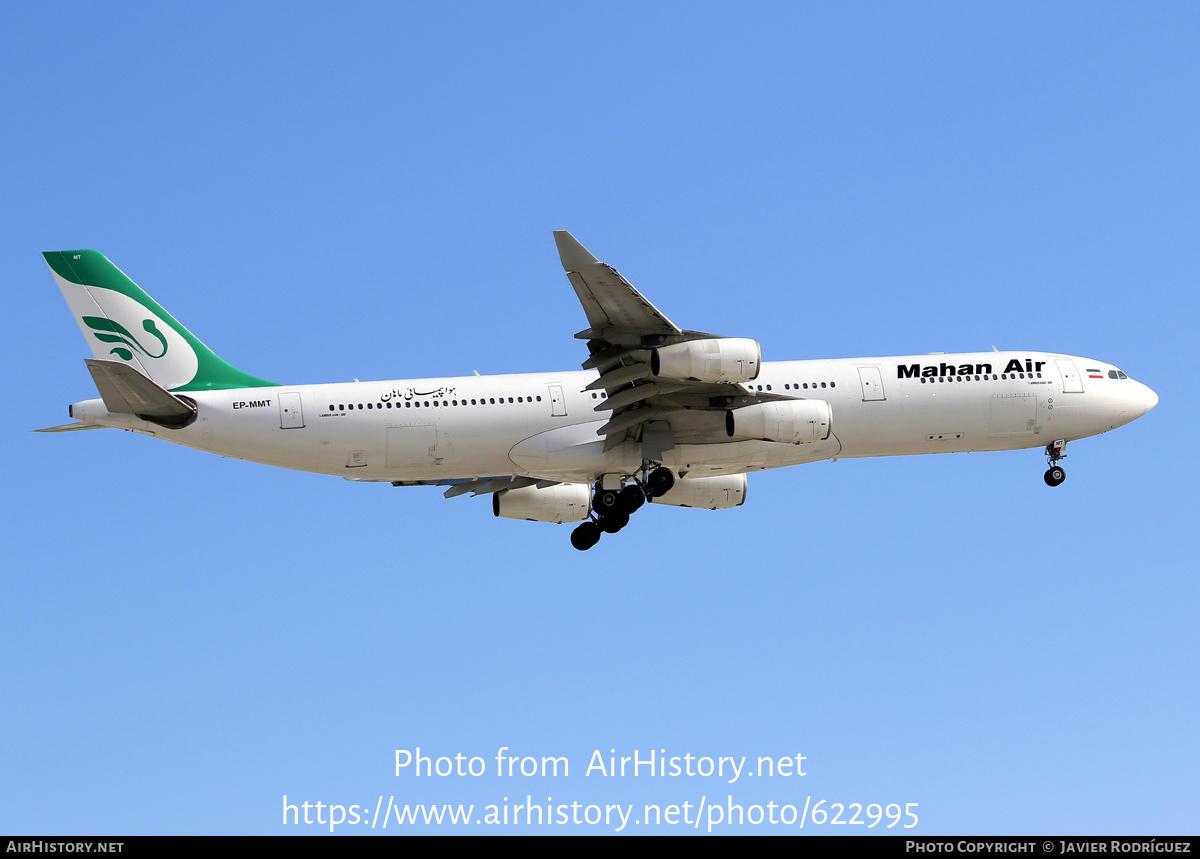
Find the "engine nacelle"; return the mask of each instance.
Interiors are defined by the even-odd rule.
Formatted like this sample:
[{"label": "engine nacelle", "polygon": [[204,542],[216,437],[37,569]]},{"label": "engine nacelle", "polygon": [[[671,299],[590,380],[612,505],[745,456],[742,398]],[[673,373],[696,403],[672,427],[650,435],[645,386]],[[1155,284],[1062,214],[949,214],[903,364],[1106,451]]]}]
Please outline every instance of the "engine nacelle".
[{"label": "engine nacelle", "polygon": [[542,488],[531,486],[493,493],[493,513],[497,517],[556,523],[579,522],[588,518],[591,496],[590,487],[584,484],[558,484]]},{"label": "engine nacelle", "polygon": [[654,375],[668,378],[715,383],[743,383],[754,379],[759,375],[761,360],[761,351],[759,343],[753,339],[739,338],[721,338],[688,341],[653,349],[651,356],[651,370]]},{"label": "engine nacelle", "polygon": [[810,443],[827,439],[831,430],[832,414],[830,405],[824,400],[807,399],[801,400],[769,402],[731,410],[726,413],[726,431],[731,438],[763,440],[793,444]]},{"label": "engine nacelle", "polygon": [[681,478],[676,480],[672,488],[664,495],[649,499],[652,503],[676,506],[710,509],[727,509],[740,506],[745,502],[747,491],[747,478],[744,474],[691,478]]}]

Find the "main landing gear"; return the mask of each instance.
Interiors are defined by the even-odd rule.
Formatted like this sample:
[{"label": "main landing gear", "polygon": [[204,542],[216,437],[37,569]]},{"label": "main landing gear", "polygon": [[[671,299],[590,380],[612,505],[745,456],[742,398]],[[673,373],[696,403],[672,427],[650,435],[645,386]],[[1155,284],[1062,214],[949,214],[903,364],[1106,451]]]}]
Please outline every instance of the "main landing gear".
[{"label": "main landing gear", "polygon": [[1046,446],[1045,450],[1050,466],[1044,475],[1044,482],[1051,487],[1055,487],[1061,484],[1065,479],[1065,470],[1057,464],[1062,459],[1066,458],[1065,449],[1067,441],[1062,438]]},{"label": "main landing gear", "polygon": [[643,463],[642,478],[622,488],[603,488],[603,481],[597,485],[592,502],[592,518],[576,527],[571,535],[571,543],[576,549],[584,551],[597,544],[603,533],[615,534],[628,524],[631,515],[641,508],[648,498],[662,496],[674,486],[675,476],[669,469],[661,466],[649,471],[649,463]]}]

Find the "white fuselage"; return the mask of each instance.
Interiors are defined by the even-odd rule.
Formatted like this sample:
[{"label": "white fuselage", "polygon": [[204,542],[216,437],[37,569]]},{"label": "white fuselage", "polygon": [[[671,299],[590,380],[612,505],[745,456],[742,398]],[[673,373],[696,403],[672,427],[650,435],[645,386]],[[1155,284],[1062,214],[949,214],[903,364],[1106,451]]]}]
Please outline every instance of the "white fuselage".
[{"label": "white fuselage", "polygon": [[[199,408],[196,421],[183,429],[169,429],[126,415],[110,415],[98,399],[75,404],[71,414],[85,421],[137,431],[208,452],[286,468],[365,480],[416,484],[512,475],[586,484],[605,474],[636,474],[643,462],[639,443],[630,440],[607,451],[596,431],[609,417],[603,393],[586,390],[596,372],[566,372],[270,387],[190,393]],[[994,352],[763,363],[760,375],[746,386],[755,392],[828,401],[833,415],[828,439],[806,444],[730,440],[714,443],[678,442],[660,457],[663,464],[684,478],[748,472],[834,458],[1039,448],[1056,440],[1088,437],[1128,423],[1152,409],[1158,398],[1145,384],[1116,376],[1116,368],[1105,362],[1048,353]]]}]

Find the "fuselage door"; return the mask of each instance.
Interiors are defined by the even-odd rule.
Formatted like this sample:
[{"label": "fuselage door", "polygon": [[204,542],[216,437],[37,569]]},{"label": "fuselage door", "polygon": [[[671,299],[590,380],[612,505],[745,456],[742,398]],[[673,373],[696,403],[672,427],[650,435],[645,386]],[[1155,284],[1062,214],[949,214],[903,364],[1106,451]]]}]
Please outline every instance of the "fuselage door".
[{"label": "fuselage door", "polygon": [[548,387],[552,408],[552,416],[567,416],[567,411],[564,397],[561,385],[549,385]]},{"label": "fuselage door", "polygon": [[387,442],[385,464],[387,468],[428,466],[439,464],[437,445],[438,441],[437,427],[432,425],[387,426]]},{"label": "fuselage door", "polygon": [[1082,379],[1073,361],[1069,359],[1056,359],[1056,363],[1062,376],[1064,393],[1083,392]]},{"label": "fuselage door", "polygon": [[280,429],[297,428],[303,428],[305,425],[302,410],[300,393],[296,392],[280,393],[278,399],[280,411]]},{"label": "fuselage door", "polygon": [[858,367],[862,389],[862,401],[881,401],[886,400],[880,369],[876,367]]}]

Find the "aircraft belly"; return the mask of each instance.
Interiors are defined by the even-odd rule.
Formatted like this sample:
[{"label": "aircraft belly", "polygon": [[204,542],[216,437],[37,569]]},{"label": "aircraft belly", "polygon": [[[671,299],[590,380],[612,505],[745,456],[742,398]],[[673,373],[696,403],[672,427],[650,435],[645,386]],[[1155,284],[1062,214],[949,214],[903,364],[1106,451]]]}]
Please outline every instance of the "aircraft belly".
[{"label": "aircraft belly", "polygon": [[839,454],[841,443],[835,432],[827,440],[809,444],[786,444],[775,442],[752,440],[713,444],[679,445],[664,454],[663,464],[674,469],[682,476],[700,477],[736,474],[801,464],[829,459]]},{"label": "aircraft belly", "polygon": [[[509,458],[518,469],[531,475],[577,482],[589,482],[604,473],[634,474],[641,469],[642,455],[640,445],[631,440],[608,451],[604,451],[604,440],[594,435],[599,422],[557,428],[524,439],[509,451]],[[696,476],[734,474],[811,462],[836,456],[841,446],[835,434],[830,439],[814,444],[794,445],[752,440],[710,444],[680,444],[663,454],[661,462],[683,476],[692,474]]]},{"label": "aircraft belly", "polygon": [[987,414],[987,390],[956,386],[940,390],[893,384],[891,398],[885,402],[852,402],[845,404],[840,414],[835,413],[834,427],[843,443],[842,457],[859,457],[918,454],[989,449]]},{"label": "aircraft belly", "polygon": [[626,443],[608,451],[604,451],[604,439],[595,435],[603,420],[554,428],[531,436],[512,446],[507,457],[517,469],[528,474],[576,482],[589,482],[604,473],[632,473],[640,468],[641,461],[637,443]]}]

